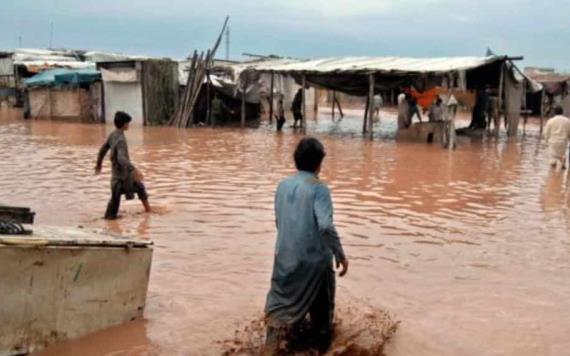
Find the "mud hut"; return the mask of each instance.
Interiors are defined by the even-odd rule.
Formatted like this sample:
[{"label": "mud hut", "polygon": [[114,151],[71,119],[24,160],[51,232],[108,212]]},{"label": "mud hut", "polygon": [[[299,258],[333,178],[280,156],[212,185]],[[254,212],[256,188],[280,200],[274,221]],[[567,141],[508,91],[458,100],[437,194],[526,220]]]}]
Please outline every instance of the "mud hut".
[{"label": "mud hut", "polygon": [[124,111],[130,114],[135,125],[161,125],[168,122],[174,111],[178,102],[179,82],[178,63],[174,61],[165,59],[138,59],[132,60],[101,62],[97,63],[97,68],[101,71],[103,84],[103,117],[111,122],[116,111]]}]

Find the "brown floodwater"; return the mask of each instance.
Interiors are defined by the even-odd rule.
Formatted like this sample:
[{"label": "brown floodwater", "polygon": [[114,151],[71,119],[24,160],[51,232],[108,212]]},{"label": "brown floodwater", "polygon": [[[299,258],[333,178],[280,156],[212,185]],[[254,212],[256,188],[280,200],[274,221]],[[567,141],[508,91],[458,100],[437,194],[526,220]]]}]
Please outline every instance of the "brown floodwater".
[{"label": "brown floodwater", "polygon": [[[338,280],[338,296],[356,306],[360,303],[390,312],[401,324],[385,350],[387,355],[565,355],[570,352],[570,239],[569,182],[567,172],[550,171],[536,125],[529,125],[525,135],[515,140],[460,138],[456,152],[446,151],[437,146],[394,141],[394,115],[385,113],[373,142],[361,138],[359,112],[352,112],[339,124],[331,123],[326,110],[318,122],[309,119],[309,132],[323,141],[328,152],[321,176],[331,186],[337,225],[351,263],[348,275]],[[220,340],[229,340],[242,325],[261,316],[270,279],[275,234],[272,197],[278,181],[294,172],[291,152],[301,136],[288,128],[276,135],[269,126],[211,129],[133,128],[127,132],[132,161],[144,172],[155,214],[143,214],[139,201],[122,202],[123,219],[109,223],[101,219],[109,196],[109,162],[101,176],[93,176],[94,156],[112,126],[39,121],[24,122],[19,112],[2,110],[0,116],[0,202],[29,206],[37,212],[37,224],[94,227],[154,241],[155,246],[145,318],[46,349],[45,355],[220,355]]]}]

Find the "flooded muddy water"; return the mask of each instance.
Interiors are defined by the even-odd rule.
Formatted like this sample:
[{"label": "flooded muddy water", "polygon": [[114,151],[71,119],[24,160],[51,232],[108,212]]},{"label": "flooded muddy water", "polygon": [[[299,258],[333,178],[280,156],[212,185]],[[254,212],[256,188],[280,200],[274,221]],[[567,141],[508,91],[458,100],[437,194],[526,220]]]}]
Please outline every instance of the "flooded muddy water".
[{"label": "flooded muddy water", "polygon": [[[351,264],[348,275],[337,282],[339,298],[389,311],[401,324],[385,351],[387,355],[567,355],[570,349],[570,241],[569,180],[566,172],[550,171],[536,125],[527,127],[526,135],[514,140],[460,138],[458,149],[452,153],[437,146],[394,141],[395,120],[385,113],[373,143],[360,137],[361,120],[350,115],[339,124],[332,123],[324,111],[318,122],[309,119],[308,132],[322,140],[328,152],[321,176],[330,185],[335,205],[335,219]],[[107,160],[102,176],[93,176],[96,153],[112,126],[20,120],[20,113],[4,110],[0,115],[0,202],[29,206],[37,212],[37,224],[94,227],[154,241],[155,247],[145,319],[110,329],[47,349],[42,355],[220,355],[220,340],[231,338],[241,326],[261,315],[270,278],[275,232],[272,198],[278,181],[295,172],[291,153],[301,136],[288,128],[276,135],[268,125],[247,129],[229,128],[213,129],[133,128],[127,132],[132,161],[144,172],[155,214],[143,214],[139,201],[122,202],[123,219],[109,223],[101,219],[109,196],[109,164]]]}]

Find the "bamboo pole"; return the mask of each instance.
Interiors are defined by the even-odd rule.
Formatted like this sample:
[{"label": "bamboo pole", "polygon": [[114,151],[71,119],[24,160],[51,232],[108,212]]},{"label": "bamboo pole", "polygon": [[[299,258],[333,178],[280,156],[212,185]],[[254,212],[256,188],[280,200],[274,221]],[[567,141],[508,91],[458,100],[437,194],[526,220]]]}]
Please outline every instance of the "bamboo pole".
[{"label": "bamboo pole", "polygon": [[274,106],[274,73],[272,70],[271,72],[270,91],[270,95],[269,100],[270,104],[269,111],[269,123],[272,123]]},{"label": "bamboo pole", "polygon": [[301,121],[303,133],[306,133],[306,77],[304,73],[302,76],[302,123]]},{"label": "bamboo pole", "polygon": [[375,81],[374,74],[370,73],[372,74],[369,74],[369,92],[368,99],[369,105],[368,110],[369,108],[368,115],[368,130],[371,141],[373,138],[373,126],[374,100],[374,91]]}]

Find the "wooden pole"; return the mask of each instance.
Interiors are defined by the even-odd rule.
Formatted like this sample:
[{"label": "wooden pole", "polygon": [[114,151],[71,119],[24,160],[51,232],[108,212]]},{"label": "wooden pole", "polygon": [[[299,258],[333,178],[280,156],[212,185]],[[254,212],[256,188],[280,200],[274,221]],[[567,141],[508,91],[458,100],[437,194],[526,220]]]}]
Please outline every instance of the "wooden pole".
[{"label": "wooden pole", "polygon": [[333,90],[332,101],[332,109],[331,116],[333,122],[334,120],[334,108],[336,95],[336,91]]},{"label": "wooden pole", "polygon": [[[450,110],[450,117],[448,117],[448,123],[449,127],[448,136],[448,148],[450,151],[455,149],[456,147],[455,117],[456,115],[457,105],[452,105],[450,108],[448,104],[448,113]],[[453,95],[453,88],[455,84],[455,81],[453,77],[450,77],[449,91],[449,97],[451,98]]]},{"label": "wooden pole", "polygon": [[270,95],[269,99],[270,103],[269,112],[269,123],[272,123],[273,116],[274,94],[274,73],[272,70],[271,74],[270,89]]},{"label": "wooden pole", "polygon": [[368,114],[368,128],[369,136],[372,141],[373,137],[373,124],[374,102],[374,91],[375,81],[374,74],[369,74],[369,91],[368,100],[369,104],[368,109],[369,109]]},{"label": "wooden pole", "polygon": [[211,84],[209,72],[207,69],[206,74],[207,81],[206,84],[206,88],[207,104],[206,119],[207,125],[211,125],[212,127],[211,114],[211,87],[210,89]]},{"label": "wooden pole", "polygon": [[315,87],[313,91],[314,93],[314,97],[313,95],[314,100],[313,105],[314,103],[314,119],[317,120],[318,116],[318,112],[319,94],[319,90],[316,88]]},{"label": "wooden pole", "polygon": [[545,90],[543,87],[541,94],[540,113],[540,131],[541,135],[543,131],[544,118],[545,114],[544,106],[545,100]]},{"label": "wooden pole", "polygon": [[335,102],[339,111],[340,117],[341,120],[344,116],[340,102],[336,96],[335,94]]},{"label": "wooden pole", "polygon": [[503,107],[503,101],[504,79],[504,63],[501,64],[499,83],[498,94],[497,109],[498,111],[498,127],[495,127],[495,134],[498,135],[500,130],[501,122],[501,115],[503,112],[502,105]]},{"label": "wooden pole", "polygon": [[247,86],[247,82],[244,80],[242,87],[241,100],[241,127],[243,128],[245,127],[246,113],[246,105],[245,99],[246,95],[245,94]]},{"label": "wooden pole", "polygon": [[366,104],[364,114],[363,123],[363,127],[362,131],[363,135],[366,134],[367,126],[367,121],[369,109],[370,104],[369,101],[369,97],[367,96]]},{"label": "wooden pole", "polygon": [[307,132],[306,131],[306,78],[304,73],[302,76],[302,123],[301,121],[303,133]]}]

